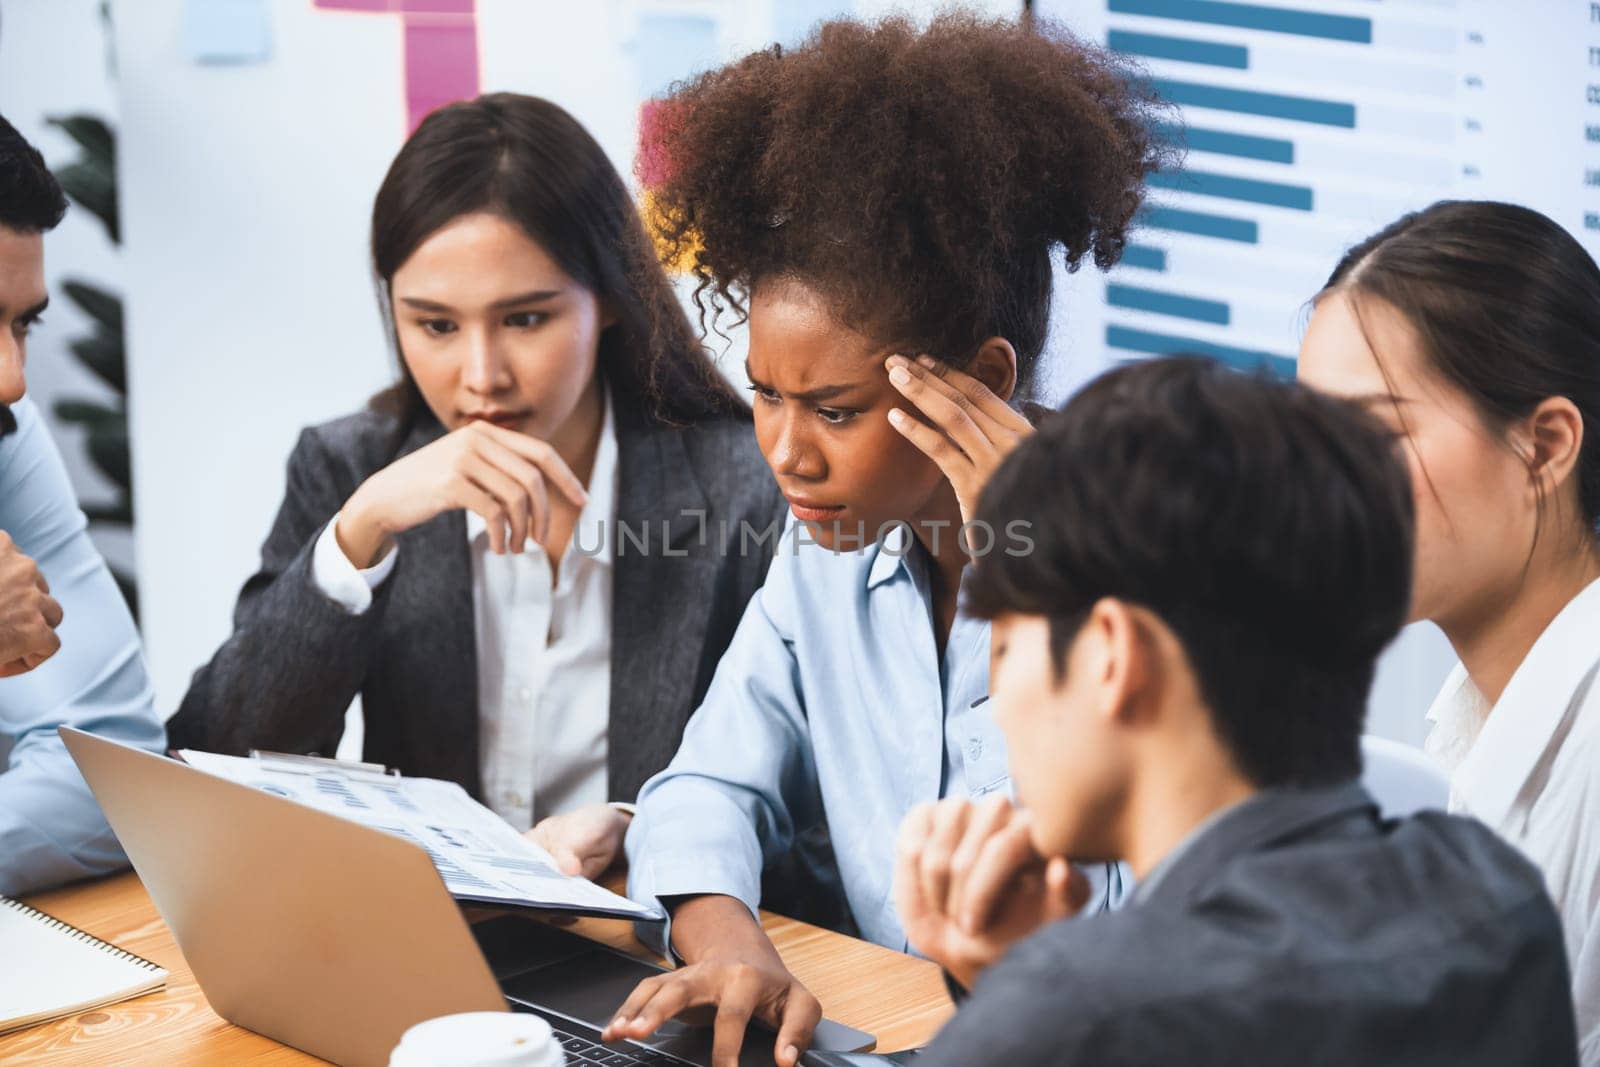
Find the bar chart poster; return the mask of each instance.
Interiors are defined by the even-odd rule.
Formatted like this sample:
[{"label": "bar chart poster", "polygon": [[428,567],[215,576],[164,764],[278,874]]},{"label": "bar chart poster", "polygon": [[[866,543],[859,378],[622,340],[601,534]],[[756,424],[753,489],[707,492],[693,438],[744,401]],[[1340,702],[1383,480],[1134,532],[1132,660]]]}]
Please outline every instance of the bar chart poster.
[{"label": "bar chart poster", "polygon": [[1234,364],[1290,374],[1308,306],[1343,251],[1400,215],[1445,198],[1501,199],[1536,207],[1570,229],[1593,254],[1600,254],[1600,3],[1582,0],[1275,0],[1267,4],[1210,0],[1035,0],[1034,13],[1135,63],[1173,110],[1174,122],[1162,131],[1186,150],[1181,166],[1151,176],[1148,203],[1122,263],[1106,275],[1087,269],[1062,278],[1052,341],[1053,391],[1065,392],[1110,364],[1151,354],[1199,351]]}]

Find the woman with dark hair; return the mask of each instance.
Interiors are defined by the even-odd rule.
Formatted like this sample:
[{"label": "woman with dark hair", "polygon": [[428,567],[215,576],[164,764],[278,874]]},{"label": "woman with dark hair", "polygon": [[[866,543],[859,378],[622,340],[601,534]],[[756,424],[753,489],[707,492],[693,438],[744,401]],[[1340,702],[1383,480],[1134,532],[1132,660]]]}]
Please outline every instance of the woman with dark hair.
[{"label": "woman with dark hair", "polygon": [[[1115,262],[1157,156],[1149,97],[1102,52],[1052,29],[951,13],[920,30],[907,20],[826,23],[798,48],[766,50],[699,77],[658,105],[641,154],[666,253],[693,265],[703,306],[747,313],[756,438],[796,517],[670,767],[645,785],[627,841],[632,895],[664,903],[673,918],[664,941],[687,965],[641,986],[622,1007],[607,1036],[640,1039],[685,1007],[716,1004],[716,1063],[731,1063],[750,1017],[777,1027],[776,1061],[795,1064],[821,1012],[816,1000],[785,968],[755,920],[761,870],[788,849],[798,830],[825,816],[850,914],[865,937],[899,950],[907,943],[889,894],[898,822],[918,802],[1008,790],[1005,746],[986,706],[989,626],[959,611],[959,593],[973,555],[1027,549],[1025,532],[965,526],[986,477],[1031,427],[1012,404],[1025,396],[1047,334],[1054,263]],[[1070,882],[1073,906],[1110,891],[1110,872],[1098,866]]]},{"label": "woman with dark hair", "polygon": [[304,431],[289,462],[286,497],[236,609],[234,633],[195,678],[170,728],[174,744],[239,754],[251,749],[333,753],[353,698],[362,697],[365,758],[417,775],[453,780],[551,849],[569,871],[596,875],[617,852],[625,819],[602,802],[632,802],[642,781],[666,764],[772,554],[770,540],[742,553],[722,550],[719,531],[774,527],[783,507],[750,434],[749,410],[702,352],[621,179],[595,140],[563,109],[537,98],[501,93],[444,107],[425,119],[398,154],[375,197],[371,256],[400,366],[400,382],[359,413]]},{"label": "woman with dark hair", "polygon": [[1348,252],[1318,296],[1300,354],[1299,376],[1316,387],[1355,398],[1389,425],[1409,457],[1419,526],[1411,618],[1434,621],[1461,658],[1427,716],[1432,726],[1424,746],[1451,775],[1451,808],[1476,816],[1521,848],[1542,870],[1565,927],[1584,1065],[1600,1066],[1600,268],[1573,237],[1549,218],[1527,208],[1490,202],[1442,202],[1394,223]]}]

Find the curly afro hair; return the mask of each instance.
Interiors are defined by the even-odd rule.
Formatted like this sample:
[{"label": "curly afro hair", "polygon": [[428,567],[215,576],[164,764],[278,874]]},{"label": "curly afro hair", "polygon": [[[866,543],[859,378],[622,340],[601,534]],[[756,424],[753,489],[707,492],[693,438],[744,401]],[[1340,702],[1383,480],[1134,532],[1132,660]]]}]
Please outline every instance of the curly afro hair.
[{"label": "curly afro hair", "polygon": [[702,321],[728,306],[743,316],[749,293],[766,278],[794,278],[818,292],[841,322],[867,336],[963,366],[987,337],[1003,336],[1018,352],[1020,396],[1046,340],[1055,247],[1072,270],[1088,255],[1102,269],[1117,262],[1144,191],[1144,175],[1165,164],[1168,150],[1155,132],[1162,105],[1151,90],[1103,51],[1050,24],[994,20],[950,12],[921,29],[904,17],[824,23],[799,48],[761,51],[688,81],[653,107],[642,124],[638,174],[653,205],[652,224],[666,260],[691,264]]}]

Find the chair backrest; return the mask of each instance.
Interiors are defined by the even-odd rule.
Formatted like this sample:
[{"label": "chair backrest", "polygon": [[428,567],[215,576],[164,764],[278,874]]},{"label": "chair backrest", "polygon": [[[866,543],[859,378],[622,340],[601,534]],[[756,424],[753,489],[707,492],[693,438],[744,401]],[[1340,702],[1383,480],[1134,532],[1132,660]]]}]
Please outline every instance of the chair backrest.
[{"label": "chair backrest", "polygon": [[1384,817],[1397,818],[1425,809],[1446,810],[1450,788],[1447,778],[1419,748],[1372,735],[1363,735],[1362,740],[1363,769],[1362,783],[1377,802]]}]

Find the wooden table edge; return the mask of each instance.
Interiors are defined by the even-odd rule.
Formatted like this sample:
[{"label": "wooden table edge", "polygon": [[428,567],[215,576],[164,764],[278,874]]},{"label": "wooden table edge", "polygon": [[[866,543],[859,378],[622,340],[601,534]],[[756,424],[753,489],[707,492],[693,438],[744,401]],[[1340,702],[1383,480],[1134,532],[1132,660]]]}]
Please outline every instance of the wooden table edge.
[{"label": "wooden table edge", "polygon": [[[169,931],[135,874],[127,872],[24,897],[33,907],[165,968],[171,973],[165,990],[0,1036],[0,1062],[85,1065],[154,1062],[176,1064],[249,1063],[321,1063],[313,1057],[226,1022],[211,1010]],[[896,1051],[926,1043],[954,1010],[936,964],[786,917],[763,911],[761,922],[791,970],[819,998],[829,1019],[876,1034],[879,1051]],[[583,918],[569,928],[595,940],[650,959],[653,955],[634,938],[631,922]],[[615,888],[620,874],[607,879]]]}]

